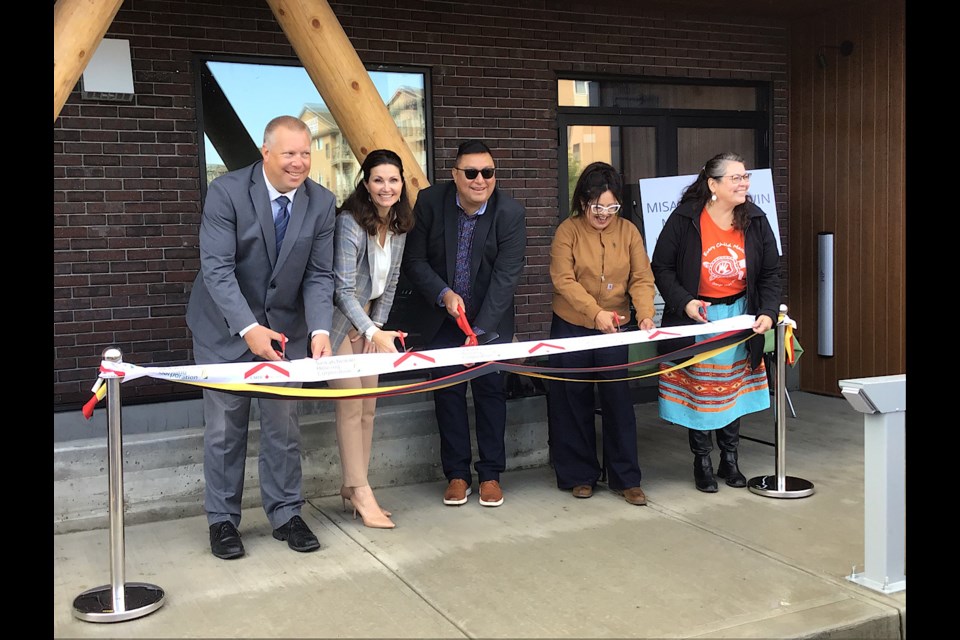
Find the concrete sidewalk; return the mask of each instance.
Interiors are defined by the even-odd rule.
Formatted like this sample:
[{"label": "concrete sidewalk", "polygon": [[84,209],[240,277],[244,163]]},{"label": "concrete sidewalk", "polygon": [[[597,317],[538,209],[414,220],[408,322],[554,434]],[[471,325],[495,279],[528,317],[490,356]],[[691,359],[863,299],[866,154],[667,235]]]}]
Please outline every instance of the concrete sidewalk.
[{"label": "concrete sidewalk", "polygon": [[[324,545],[315,553],[299,555],[274,539],[261,508],[245,509],[240,527],[247,553],[242,559],[223,562],[210,554],[204,515],[125,527],[125,582],[155,584],[167,593],[163,606],[146,617],[117,623],[92,623],[73,618],[73,600],[85,590],[110,583],[110,542],[105,528],[54,535],[54,638],[292,638],[296,637],[561,638],[905,638],[906,591],[885,595],[845,579],[853,570],[864,571],[863,490],[863,418],[842,399],[795,392],[791,396],[799,417],[787,420],[786,473],[815,483],[815,494],[802,499],[776,499],[721,485],[717,495],[696,492],[685,431],[658,420],[655,403],[637,405],[641,466],[649,505],[635,508],[600,485],[591,500],[578,500],[558,489],[549,466],[504,473],[505,503],[499,508],[481,508],[475,495],[462,507],[442,506],[443,481],[377,489],[378,500],[395,514],[396,530],[372,530],[342,511],[338,495],[310,499],[302,514]],[[773,411],[744,418],[740,468],[748,477],[775,474]]]}]

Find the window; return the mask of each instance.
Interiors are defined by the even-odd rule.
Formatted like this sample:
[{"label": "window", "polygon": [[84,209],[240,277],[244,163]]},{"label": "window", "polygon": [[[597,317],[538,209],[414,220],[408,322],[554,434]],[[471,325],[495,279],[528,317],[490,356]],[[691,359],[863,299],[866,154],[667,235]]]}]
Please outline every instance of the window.
[{"label": "window", "polygon": [[[558,79],[558,104],[562,107],[593,107],[695,109],[753,111],[757,110],[758,90],[755,86],[689,84],[654,82],[617,79],[603,79],[592,81]],[[590,101],[585,104],[580,97],[590,95]]]},{"label": "window", "polygon": [[[227,171],[243,167],[259,159],[263,130],[269,120],[277,115],[286,114],[297,116],[307,124],[314,139],[310,177],[335,193],[339,205],[354,190],[360,167],[349,145],[306,71],[298,62],[232,57],[228,59],[198,58],[200,109],[199,127],[204,139],[201,160],[206,165],[207,181],[203,185],[204,190],[211,180]],[[370,77],[425,175],[432,176],[432,166],[428,154],[432,148],[429,118],[428,72],[420,69],[378,67],[370,72]]]},{"label": "window", "polygon": [[639,179],[697,173],[705,160],[722,151],[734,151],[745,157],[748,168],[769,168],[770,89],[767,83],[752,82],[703,80],[637,79],[617,77],[600,78],[561,78],[557,80],[558,120],[561,146],[567,149],[566,162],[561,161],[558,173],[560,200],[561,218],[568,214],[572,191],[582,168],[596,161],[607,162],[621,172],[624,183],[622,215],[634,221],[643,233]]}]

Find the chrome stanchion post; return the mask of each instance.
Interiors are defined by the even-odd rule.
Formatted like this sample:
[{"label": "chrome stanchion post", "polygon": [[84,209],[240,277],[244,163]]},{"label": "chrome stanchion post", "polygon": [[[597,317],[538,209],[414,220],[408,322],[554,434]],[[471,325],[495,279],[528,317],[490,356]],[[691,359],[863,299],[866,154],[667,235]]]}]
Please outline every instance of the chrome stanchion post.
[{"label": "chrome stanchion post", "polygon": [[[111,584],[98,587],[85,591],[75,598],[73,613],[76,618],[92,622],[116,622],[138,618],[157,610],[164,603],[165,591],[154,585],[143,583],[125,583],[123,472],[120,385],[120,378],[114,377],[106,379],[108,420],[108,472],[110,564]],[[109,348],[103,352],[103,360],[109,362],[122,362],[122,355],[119,349]]]},{"label": "chrome stanchion post", "polygon": [[777,339],[775,352],[776,356],[775,406],[776,424],[775,471],[777,482],[777,491],[785,491],[786,466],[785,455],[786,423],[785,398],[785,326],[782,320],[787,307],[781,305],[776,331]]},{"label": "chrome stanchion post", "polygon": [[751,492],[769,497],[782,498],[800,498],[814,494],[814,485],[806,480],[786,475],[785,451],[786,447],[786,351],[785,344],[787,323],[791,322],[786,315],[787,305],[780,305],[777,324],[775,404],[776,427],[775,450],[775,476],[759,476],[749,479],[746,486]]}]

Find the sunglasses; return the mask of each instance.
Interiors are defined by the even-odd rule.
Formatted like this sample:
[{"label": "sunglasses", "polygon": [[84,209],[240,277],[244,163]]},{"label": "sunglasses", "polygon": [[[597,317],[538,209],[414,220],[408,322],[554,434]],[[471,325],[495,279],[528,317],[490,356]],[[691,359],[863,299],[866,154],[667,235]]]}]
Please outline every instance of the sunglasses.
[{"label": "sunglasses", "polygon": [[488,180],[494,177],[495,173],[495,168],[490,167],[481,169],[472,168],[462,169],[457,167],[453,167],[454,170],[463,172],[464,176],[469,180],[473,180],[477,178],[478,174],[482,176],[483,178]]}]

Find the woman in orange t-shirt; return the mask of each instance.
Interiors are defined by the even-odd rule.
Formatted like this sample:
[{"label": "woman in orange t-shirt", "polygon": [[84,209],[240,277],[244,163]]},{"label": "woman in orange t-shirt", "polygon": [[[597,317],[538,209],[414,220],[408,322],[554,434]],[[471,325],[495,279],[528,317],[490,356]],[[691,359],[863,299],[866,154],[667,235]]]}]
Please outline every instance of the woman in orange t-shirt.
[{"label": "woman in orange t-shirt", "polygon": [[[754,204],[748,194],[750,176],[740,155],[725,152],[708,161],[692,184],[684,190],[679,204],[668,218],[658,239],[651,263],[657,288],[666,302],[661,327],[709,322],[745,314],[754,315],[753,336],[749,341],[698,364],[662,374],[659,380],[659,410],[661,418],[687,428],[690,448],[694,456],[694,478],[697,489],[712,493],[718,490],[710,455],[713,447],[711,433],[715,432],[721,455],[716,475],[733,487],[746,487],[746,479],[738,467],[740,416],[770,407],[769,391],[762,357],[764,342],[763,334],[774,325],[781,294],[779,258],[775,237],[764,212]],[[695,338],[659,342],[661,350],[671,351],[693,344]]]}]

